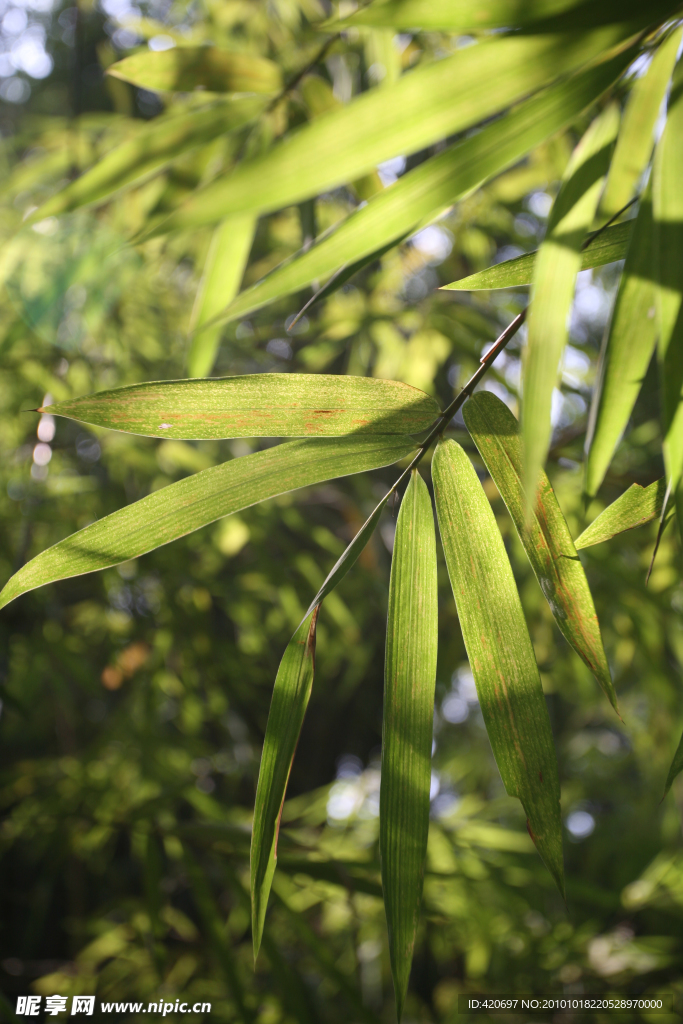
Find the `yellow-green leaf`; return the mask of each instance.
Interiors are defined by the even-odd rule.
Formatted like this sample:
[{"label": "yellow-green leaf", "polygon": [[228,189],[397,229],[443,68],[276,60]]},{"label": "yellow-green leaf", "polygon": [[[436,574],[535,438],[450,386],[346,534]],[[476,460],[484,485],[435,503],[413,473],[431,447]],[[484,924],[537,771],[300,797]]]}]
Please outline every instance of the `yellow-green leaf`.
[{"label": "yellow-green leaf", "polygon": [[522,483],[523,456],[517,420],[505,404],[491,392],[479,392],[462,407],[465,423],[509,511],[540,586],[562,634],[592,671],[613,707],[617,710],[617,699],[603,645],[596,613],[588,582],[566,522],[546,473],[542,472],[536,499],[531,516],[527,516],[527,500]]},{"label": "yellow-green leaf", "polygon": [[234,297],[239,289],[252,245],[257,220],[251,214],[227,218],[215,229],[206,259],[190,322],[190,330],[194,332],[188,355],[188,371],[191,377],[204,377],[209,375],[213,367],[220,340],[221,330],[217,325],[199,333],[201,327],[216,316]]},{"label": "yellow-green leaf", "polygon": [[530,500],[533,495],[546,455],[551,433],[550,419],[552,392],[556,385],[560,360],[567,339],[569,314],[575,287],[576,275],[581,265],[581,247],[593,220],[619,123],[618,107],[612,103],[591,124],[572,155],[550,214],[547,235],[539,250],[534,270],[528,329],[528,337],[523,382],[522,428],[525,456],[524,476]]},{"label": "yellow-green leaf", "polygon": [[655,288],[652,278],[653,249],[651,196],[648,191],[641,204],[628,250],[609,327],[604,337],[586,436],[585,489],[589,496],[595,495],[603,480],[610,462],[632,412],[656,344],[657,334]]},{"label": "yellow-green leaf", "polygon": [[317,605],[297,629],[287,647],[279,667],[272,696],[259,773],[253,820],[251,851],[251,893],[253,950],[256,959],[260,948],[268,900],[277,858],[277,845],[281,814],[292,763],[310,696],[314,675],[316,626],[318,611]]},{"label": "yellow-green leaf", "polygon": [[464,450],[451,439],[438,444],[432,465],[439,528],[463,636],[491,746],[508,795],[519,798],[526,813],[529,833],[562,894],[564,887],[559,781],[550,721],[531,642],[506,550],[492,511],[476,473]]},{"label": "yellow-green leaf", "polygon": [[[502,262],[464,278],[442,286],[442,290],[488,290],[524,286],[532,283],[538,250]],[[596,235],[595,241],[590,243],[581,253],[580,270],[590,269],[623,259],[626,255],[633,229],[633,221],[626,221],[607,228]]]},{"label": "yellow-green leaf", "polygon": [[341,375],[271,373],[209,379],[173,380],[132,385],[54,404],[49,407],[50,414],[62,416],[103,427],[148,436],[189,439],[204,439],[238,437],[337,436],[348,434],[399,434],[416,433],[426,428],[438,417],[440,410],[435,400],[418,389],[397,381]]},{"label": "yellow-green leaf", "polygon": [[399,1022],[401,1017],[408,984],[421,899],[429,823],[432,742],[438,634],[437,623],[437,575],[434,521],[430,494],[418,472],[414,469],[400,508],[394,543],[389,595],[385,665],[380,802],[380,854],[384,900],[389,936],[389,947]]},{"label": "yellow-green leaf", "polygon": [[664,789],[664,796],[666,796],[670,789],[673,782],[683,769],[683,735],[682,735],[670,767]]},{"label": "yellow-green leaf", "polygon": [[248,93],[273,94],[281,88],[282,82],[280,69],[277,64],[265,58],[212,46],[176,47],[161,51],[141,51],[110,66],[107,70],[108,74],[147,90],[166,92],[171,91],[190,92],[200,87],[210,93]]},{"label": "yellow-green leaf", "polygon": [[342,476],[392,464],[415,450],[415,443],[408,437],[379,435],[374,437],[328,438],[305,439],[290,442],[210,468],[159,490],[95,522],[39,554],[12,576],[0,594],[0,608],[24,593],[50,582],[98,570],[141,555],[229,514],[283,492]]},{"label": "yellow-green leaf", "polygon": [[[614,502],[605,509],[583,532],[575,542],[575,548],[581,549],[604,542],[621,533],[638,527],[660,517],[666,492],[666,480],[663,478],[646,487],[634,483]],[[673,514],[673,507],[669,506],[667,513],[667,521]]]}]

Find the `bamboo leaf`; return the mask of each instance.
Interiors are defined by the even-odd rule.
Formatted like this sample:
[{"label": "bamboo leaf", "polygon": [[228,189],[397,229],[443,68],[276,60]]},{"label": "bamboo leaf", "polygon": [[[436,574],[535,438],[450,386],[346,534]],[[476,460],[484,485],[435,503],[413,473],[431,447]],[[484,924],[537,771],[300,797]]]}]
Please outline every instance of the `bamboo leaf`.
[{"label": "bamboo leaf", "polygon": [[380,854],[384,900],[388,926],[390,954],[399,1022],[402,1014],[408,984],[421,899],[428,836],[434,703],[438,636],[436,551],[432,504],[428,489],[418,472],[414,469],[399,512],[393,551],[389,598],[386,645],[380,798]]},{"label": "bamboo leaf", "polygon": [[[443,286],[441,290],[489,290],[522,286],[531,284],[539,250],[534,251],[497,264],[474,274]],[[581,253],[580,270],[601,266],[620,260],[626,256],[633,228],[633,221],[627,221],[607,228],[596,236],[595,241],[590,243]]]},{"label": "bamboo leaf", "polygon": [[667,795],[673,782],[683,769],[683,735],[682,735],[669,770],[664,790],[664,796]]},{"label": "bamboo leaf", "polygon": [[657,328],[654,284],[652,280],[652,265],[653,257],[651,196],[648,191],[641,204],[629,247],[610,323],[605,335],[600,357],[597,381],[594,391],[586,437],[585,490],[589,496],[595,495],[602,482],[614,452],[631,415],[656,344]]},{"label": "bamboo leaf", "polygon": [[490,392],[479,392],[462,407],[465,423],[497,488],[507,507],[541,588],[562,634],[594,674],[613,707],[617,710],[617,699],[604,649],[591,592],[567,524],[546,474],[542,472],[532,516],[527,516],[527,500],[522,483],[523,455],[517,420],[503,402]]},{"label": "bamboo leaf", "polygon": [[214,223],[233,213],[267,212],[295,203],[353,180],[398,153],[412,153],[440,139],[476,123],[598,56],[628,37],[626,28],[613,26],[586,33],[564,33],[554,36],[496,38],[461,50],[454,55],[410,71],[391,87],[366,92],[338,111],[333,111],[294,131],[267,152],[239,164],[233,173],[195,192],[155,231],[168,231]]},{"label": "bamboo leaf", "polygon": [[175,91],[188,92],[201,88],[211,93],[250,93],[273,94],[282,87],[281,73],[277,64],[265,58],[211,46],[180,46],[161,51],[142,51],[117,62],[107,69],[108,74],[144,89],[165,92]]},{"label": "bamboo leaf", "polygon": [[[190,330],[196,332],[230,302],[238,293],[253,241],[256,219],[249,214],[227,218],[215,229],[209,249],[191,317]],[[205,377],[211,373],[220,341],[221,330],[217,326],[200,333],[194,333],[188,355],[188,371],[191,377]]]},{"label": "bamboo leaf", "polygon": [[409,437],[381,436],[369,437],[303,439],[287,443],[210,468],[159,490],[95,522],[44,551],[26,564],[9,580],[0,594],[0,608],[24,593],[47,583],[98,570],[141,555],[229,514],[284,492],[342,476],[392,464],[414,451],[416,445]]},{"label": "bamboo leaf", "polygon": [[432,465],[439,528],[465,644],[491,746],[508,795],[519,798],[527,816],[527,827],[538,851],[563,894],[564,886],[559,780],[549,717],[531,642],[508,557],[492,511],[472,465],[463,449],[451,439],[438,444]]},{"label": "bamboo leaf", "polygon": [[572,155],[550,214],[547,235],[539,250],[534,270],[523,381],[522,434],[524,440],[525,462],[524,476],[529,496],[533,495],[546,455],[551,433],[550,417],[552,394],[556,384],[560,359],[567,339],[569,313],[574,293],[576,275],[581,265],[581,248],[595,213],[619,122],[618,108],[613,104],[604,109],[592,123]]},{"label": "bamboo leaf", "polygon": [[615,148],[600,206],[601,214],[608,220],[626,205],[635,193],[640,180],[652,154],[655,128],[674,66],[683,31],[679,28],[671,33],[659,47],[646,74],[636,79],[631,89]]},{"label": "bamboo leaf", "polygon": [[315,641],[318,610],[317,605],[297,629],[287,647],[279,667],[272,696],[261,761],[254,812],[251,851],[251,887],[253,947],[255,960],[260,948],[268,900],[277,858],[277,844],[281,814],[291,767],[312,688],[315,663]]},{"label": "bamboo leaf", "polygon": [[[610,505],[584,530],[575,543],[578,550],[604,542],[621,533],[638,527],[660,517],[666,492],[666,480],[663,478],[646,487],[634,483],[615,501]],[[673,506],[667,513],[667,521],[673,514]]]},{"label": "bamboo leaf", "polygon": [[653,170],[653,205],[655,254],[654,265],[659,333],[658,347],[664,426],[664,455],[667,477],[679,511],[679,528],[683,534],[683,488],[680,483],[683,473],[683,191],[680,184],[683,179],[683,62],[679,62],[674,75],[666,125],[656,149]]},{"label": "bamboo leaf", "polygon": [[[569,124],[607,89],[625,68],[632,55],[631,51],[574,76],[522,103],[499,120],[420,165],[348,217],[338,228],[320,237],[310,249],[283,263],[264,279],[242,293],[222,314],[220,320],[230,320],[247,315],[262,306],[352,264],[362,265],[424,224],[439,216],[445,208],[518,160],[546,138]],[[621,254],[604,260],[621,258]]]},{"label": "bamboo leaf", "polygon": [[209,143],[222,134],[238,128],[255,119],[264,110],[265,100],[256,97],[220,100],[204,110],[191,109],[182,113],[158,118],[108,153],[95,165],[61,191],[41,205],[26,221],[28,225],[73,210],[85,205],[102,201],[121,189],[138,181],[194,147]]},{"label": "bamboo leaf", "polygon": [[272,373],[252,374],[208,380],[194,379],[136,384],[54,404],[49,407],[49,413],[108,428],[149,436],[191,439],[205,439],[234,437],[337,436],[347,434],[402,434],[424,430],[438,417],[440,409],[434,399],[414,387],[395,381],[341,375]]}]

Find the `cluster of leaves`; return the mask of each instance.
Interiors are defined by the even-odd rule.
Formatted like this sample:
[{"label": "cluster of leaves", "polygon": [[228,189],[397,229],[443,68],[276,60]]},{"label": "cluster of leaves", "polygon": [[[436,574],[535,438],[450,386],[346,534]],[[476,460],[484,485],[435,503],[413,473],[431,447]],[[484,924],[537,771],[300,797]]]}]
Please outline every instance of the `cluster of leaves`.
[{"label": "cluster of leaves", "polygon": [[[560,780],[539,663],[502,533],[481,480],[486,471],[504,502],[554,623],[617,709],[617,699],[589,585],[578,552],[650,521],[664,527],[680,494],[680,217],[676,214],[680,109],[674,66],[680,41],[675,5],[537,5],[531,22],[513,3],[486,7],[385,0],[332,25],[306,6],[265,22],[259,5],[221,26],[217,12],[191,31],[151,22],[137,29],[170,45],[133,54],[109,68],[115,79],[166,96],[166,111],[146,124],[98,115],[83,122],[68,160],[57,133],[16,167],[5,212],[6,339],[22,375],[58,400],[42,407],[30,483],[15,486],[28,511],[37,494],[73,495],[77,532],[62,538],[39,526],[19,540],[20,564],[31,546],[46,548],[12,574],[0,597],[3,606],[36,587],[104,569],[110,591],[137,572],[135,559],[231,514],[214,536],[223,555],[237,554],[249,535],[243,511],[271,498],[261,523],[283,521],[298,539],[290,562],[317,594],[300,599],[283,566],[283,613],[271,620],[273,633],[294,629],[277,674],[264,740],[251,841],[251,898],[234,866],[246,854],[246,819],[211,799],[214,757],[195,756],[197,787],[187,789],[187,754],[157,745],[155,768],[145,763],[148,725],[141,726],[140,776],[122,781],[135,803],[104,807],[100,832],[89,833],[89,853],[111,842],[116,823],[131,817],[131,840],[145,880],[145,909],[80,951],[75,985],[85,985],[108,956],[117,965],[102,990],[185,986],[197,970],[196,958],[180,956],[167,972],[167,930],[192,942],[193,922],[160,896],[164,856],[179,867],[222,975],[229,994],[224,1013],[255,1019],[228,936],[245,930],[244,901],[250,903],[254,952],[262,945],[296,1019],[314,1019],[309,997],[264,926],[272,886],[279,911],[333,989],[342,989],[360,1017],[373,1017],[373,981],[364,980],[365,1000],[296,914],[298,878],[316,878],[332,908],[341,879],[374,936],[382,895],[399,1017],[405,1002],[423,894],[427,913],[467,923],[477,892],[457,889],[456,877],[497,878],[487,900],[501,901],[497,870],[513,885],[525,884],[530,871],[503,859],[460,856],[459,843],[525,855],[526,838],[491,824],[468,835],[464,808],[429,828],[434,706],[439,660],[439,567],[431,497],[417,466],[430,458],[441,544],[483,721],[506,792],[521,801],[530,836],[564,895]],[[331,812],[327,798],[283,802],[312,688],[319,610],[328,609],[341,635],[320,669],[352,691],[373,664],[353,617],[335,589],[367,548],[391,498],[408,478],[396,524],[389,588],[378,831],[360,816],[349,840],[356,858],[339,856],[339,833],[310,835]],[[578,271],[626,258],[603,348],[589,425],[584,493],[595,497],[638,401],[650,406],[653,388],[640,389],[657,344],[662,378],[664,479],[644,488],[637,481],[573,542],[570,519],[579,519],[579,488],[561,504],[541,468],[551,442],[551,403],[569,333],[568,319]],[[113,693],[145,666],[189,736],[228,709],[218,681],[228,662],[231,678],[264,648],[251,598],[230,596],[229,617],[238,627],[235,649],[214,660],[217,641],[195,638],[209,715],[174,667],[172,630],[118,648],[100,678]],[[381,491],[382,498],[345,547],[319,522],[312,540],[339,559],[325,579],[288,492],[399,462],[404,471]],[[520,384],[504,349],[526,318],[522,311],[484,354],[516,303],[508,293],[500,307],[454,301],[449,293],[532,284],[520,423],[497,395],[473,390],[486,373],[508,400]],[[524,194],[560,178],[540,250],[486,268],[492,238],[506,235]],[[129,587],[109,619],[86,601],[78,614],[86,633],[129,632],[132,606],[161,617],[167,555],[154,554],[160,575]],[[95,478],[51,462],[55,414],[93,429],[73,436],[85,461],[105,450],[112,481],[103,506]],[[210,848],[236,902],[227,934],[193,847]],[[436,283],[428,257],[450,238],[456,242],[445,294],[416,310],[410,307]],[[190,316],[189,379],[137,384],[152,367],[172,376],[182,358],[181,316]],[[181,608],[206,615],[216,595],[192,582],[177,591]],[[486,924],[465,943],[470,978],[487,970]],[[25,322],[42,344],[65,351],[53,371],[26,354]],[[201,823],[151,808],[169,789],[205,818]],[[400,180],[385,188],[375,168],[402,153],[414,154]],[[655,149],[652,186],[646,185],[658,116],[673,71],[667,122]],[[650,484],[658,428],[634,444]],[[158,713],[142,689],[127,711],[143,724]],[[272,60],[284,36],[297,39],[297,66]],[[149,480],[150,449],[125,435],[157,438],[160,474]],[[301,825],[281,842],[278,864],[289,882],[274,883],[280,820]],[[627,898],[644,907],[654,890],[647,874]],[[370,485],[353,481],[341,492],[367,507]],[[268,601],[263,577],[244,573],[244,590]],[[360,95],[345,103],[344,89],[365,60]],[[242,438],[298,438],[252,451]],[[189,264],[203,269],[190,314]],[[215,551],[191,572],[200,578],[216,573]],[[257,371],[283,368],[296,345],[299,374]],[[518,215],[518,233],[533,237],[541,224]],[[235,47],[235,23],[245,17],[249,44]],[[64,973],[41,979],[41,990],[71,983]],[[87,169],[60,189],[69,161]],[[65,779],[83,771],[77,759],[64,755]],[[569,155],[566,129],[578,124],[583,133]],[[642,194],[634,224],[618,220]],[[314,293],[298,317],[299,294],[312,285]],[[208,379],[216,360],[234,375]],[[9,840],[30,834],[19,819]],[[668,787],[681,766],[679,753],[669,770]],[[411,28],[401,52],[393,35]],[[263,528],[261,558],[268,562],[267,530]],[[293,335],[279,337],[284,312]],[[463,32],[483,37],[463,48]]]}]

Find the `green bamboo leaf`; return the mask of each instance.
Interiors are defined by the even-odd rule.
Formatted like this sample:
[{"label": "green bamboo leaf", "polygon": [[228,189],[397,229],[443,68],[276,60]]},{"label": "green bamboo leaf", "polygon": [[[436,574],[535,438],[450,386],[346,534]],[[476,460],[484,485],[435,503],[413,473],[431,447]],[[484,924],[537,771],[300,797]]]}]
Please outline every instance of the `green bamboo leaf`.
[{"label": "green bamboo leaf", "polygon": [[182,113],[161,117],[146,125],[131,138],[116,147],[85,173],[39,207],[25,223],[32,224],[51,216],[57,216],[91,203],[100,202],[119,190],[140,180],[194,147],[210,143],[221,134],[234,130],[255,119],[263,111],[266,101],[255,96],[235,99],[221,99],[207,108],[186,110]]},{"label": "green bamboo leaf", "polygon": [[415,387],[395,381],[340,375],[271,373],[246,375],[205,380],[196,379],[155,382],[128,386],[50,405],[49,413],[108,428],[149,436],[189,439],[204,439],[238,437],[333,436],[348,434],[404,434],[424,430],[438,417],[440,410],[435,400]]},{"label": "green bamboo leaf", "polygon": [[[486,180],[517,161],[546,138],[568,125],[606,90],[624,70],[634,53],[630,51],[549,88],[539,95],[523,102],[499,120],[420,165],[348,217],[339,227],[319,238],[312,247],[280,265],[273,272],[237,297],[221,316],[222,321],[245,316],[261,306],[300,289],[344,267],[358,269],[381,252],[440,215],[446,207],[478,187]],[[621,254],[605,260],[621,258]]]},{"label": "green bamboo leaf", "polygon": [[595,676],[613,707],[617,710],[617,699],[604,649],[591,592],[567,524],[547,475],[542,472],[532,516],[527,516],[527,500],[522,483],[523,455],[518,422],[505,404],[491,392],[479,392],[462,407],[465,423],[498,490],[507,506],[532,567],[561,632]]},{"label": "green bamboo leaf", "polygon": [[430,493],[417,470],[413,470],[399,511],[393,551],[388,611],[385,669],[380,798],[380,854],[384,900],[389,936],[389,946],[399,1022],[402,1014],[408,984],[421,899],[428,836],[434,704],[438,635],[437,622],[437,577],[434,523]]},{"label": "green bamboo leaf", "polygon": [[229,175],[197,191],[162,224],[151,232],[190,228],[213,223],[235,213],[271,211],[305,199],[355,179],[397,153],[412,153],[446,136],[471,126],[563,75],[587,63],[628,37],[626,28],[613,26],[586,33],[567,33],[546,37],[500,37],[461,50],[452,56],[414,69],[388,88],[366,92],[341,109],[324,115],[294,131],[265,153],[244,161]]},{"label": "green bamboo leaf", "polygon": [[261,761],[254,811],[251,852],[251,888],[253,951],[256,960],[261,943],[268,900],[277,858],[277,844],[281,814],[291,767],[312,688],[315,664],[315,642],[318,605],[296,630],[286,649],[279,667],[272,696]]},{"label": "green bamboo leaf", "polygon": [[[376,1],[346,18],[339,24],[330,22],[330,27],[357,25],[459,32],[482,31],[498,28],[536,28],[535,22],[557,18],[559,24],[570,28],[578,28],[634,19],[643,14],[642,0],[600,0],[599,4],[591,0],[538,0],[522,3],[517,0],[383,0]],[[648,12],[653,22],[676,8],[674,3],[659,1]]]},{"label": "green bamboo leaf", "polygon": [[[226,306],[238,293],[253,241],[256,219],[251,215],[229,217],[215,229],[206,259],[190,322],[190,330],[196,332]],[[200,333],[194,333],[188,355],[188,371],[191,377],[204,377],[209,375],[213,367],[220,340],[221,330],[217,326]]]},{"label": "green bamboo leaf", "polygon": [[[443,286],[441,290],[489,290],[531,285],[538,254],[538,250],[533,251],[492,266],[474,274]],[[633,221],[627,221],[609,227],[597,234],[595,239],[581,253],[580,270],[590,269],[623,259],[627,253],[633,229]]]},{"label": "green bamboo leaf", "polygon": [[182,46],[160,51],[142,51],[115,63],[106,70],[108,74],[139,87],[153,91],[169,92],[173,91],[188,92],[201,88],[211,93],[247,93],[274,94],[282,87],[281,73],[277,64],[265,58],[212,46],[188,47]]},{"label": "green bamboo leaf", "polygon": [[675,778],[680,774],[683,769],[683,735],[682,735],[669,770],[664,790],[664,796],[667,795]]},{"label": "green bamboo leaf", "polygon": [[683,488],[680,484],[683,473],[683,190],[680,185],[683,178],[683,60],[675,70],[665,129],[656,148],[653,171],[653,203],[655,254],[654,265],[659,333],[658,347],[664,426],[664,455],[667,477],[676,500],[680,528],[683,537]]},{"label": "green bamboo leaf", "polygon": [[[605,509],[583,532],[575,542],[575,548],[581,549],[604,542],[621,533],[638,527],[660,517],[666,492],[666,480],[663,478],[646,487],[634,483],[615,501]],[[667,513],[667,522],[674,513],[671,505]]]},{"label": "green bamboo leaf", "polygon": [[652,278],[653,249],[651,196],[649,190],[641,203],[628,251],[609,327],[605,335],[599,363],[597,382],[594,390],[586,436],[585,489],[590,497],[596,494],[632,412],[656,344],[657,334],[655,287]]},{"label": "green bamboo leaf", "polygon": [[463,449],[451,439],[438,444],[432,465],[439,528],[465,644],[491,746],[508,795],[519,798],[526,813],[528,830],[541,856],[563,894],[564,886],[559,780],[549,717],[531,642],[508,557],[492,511],[472,465]]},{"label": "green bamboo leaf", "polygon": [[603,110],[589,127],[572,155],[550,214],[547,235],[539,250],[534,270],[523,381],[522,434],[524,440],[525,462],[524,476],[530,498],[533,493],[546,456],[551,432],[550,416],[552,393],[556,385],[560,360],[567,338],[569,313],[574,293],[576,275],[581,265],[581,248],[594,216],[619,123],[618,107],[613,104]]},{"label": "green bamboo leaf", "polygon": [[652,63],[646,74],[636,80],[632,86],[620,129],[600,206],[601,213],[607,220],[619,212],[632,198],[652,154],[655,128],[677,56],[683,30],[679,28],[670,34],[655,53]]},{"label": "green bamboo leaf", "polygon": [[414,451],[415,443],[408,437],[379,435],[374,437],[328,438],[306,439],[290,442],[210,468],[159,490],[95,522],[44,551],[21,568],[8,582],[0,594],[0,608],[24,593],[50,582],[98,570],[141,555],[229,514],[281,493],[327,480],[392,464]]}]

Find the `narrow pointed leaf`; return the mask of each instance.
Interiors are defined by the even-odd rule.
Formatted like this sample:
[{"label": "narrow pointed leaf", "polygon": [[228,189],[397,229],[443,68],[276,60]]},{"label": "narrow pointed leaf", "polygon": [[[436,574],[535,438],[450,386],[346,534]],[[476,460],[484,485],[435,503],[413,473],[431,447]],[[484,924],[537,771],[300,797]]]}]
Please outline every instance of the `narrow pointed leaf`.
[{"label": "narrow pointed leaf", "polygon": [[[464,278],[442,286],[442,290],[490,290],[531,285],[538,254],[538,249],[534,251],[497,264]],[[627,221],[609,227],[599,233],[596,237],[581,253],[580,271],[602,266],[625,258],[633,229],[633,221]]]},{"label": "narrow pointed leaf", "polygon": [[118,61],[107,69],[108,74],[139,87],[153,91],[172,91],[191,92],[199,87],[211,93],[250,93],[273,94],[281,88],[282,80],[278,65],[265,58],[210,46],[176,47],[161,51],[143,51]]},{"label": "narrow pointed leaf", "polygon": [[607,220],[624,207],[633,196],[652,154],[655,128],[674,66],[683,31],[679,28],[670,34],[655,53],[651,65],[646,74],[636,80],[632,86],[620,129],[600,206],[601,213]]},{"label": "narrow pointed leaf", "polygon": [[274,373],[252,374],[208,380],[195,379],[146,383],[119,388],[51,405],[48,412],[99,426],[148,436],[190,439],[204,439],[238,437],[333,436],[348,434],[404,434],[424,430],[438,417],[440,410],[435,400],[418,389],[400,382],[355,376]]},{"label": "narrow pointed leaf", "polygon": [[[680,185],[683,180],[683,61],[679,61],[674,75],[666,125],[656,150],[653,171],[653,202],[655,253],[654,263],[659,333],[658,345],[664,426],[664,456],[668,479],[679,509],[683,513],[683,490],[679,487],[683,473],[683,190]],[[683,533],[683,524],[679,518],[679,527]]]},{"label": "narrow pointed leaf", "polygon": [[172,116],[162,117],[144,126],[144,132],[136,132],[135,136],[116,147],[85,173],[43,204],[25,222],[31,224],[51,216],[56,216],[88,204],[102,201],[121,189],[138,181],[194,147],[209,143],[222,134],[240,127],[255,119],[264,110],[265,100],[249,97],[219,101],[206,109],[193,109]]},{"label": "narrow pointed leaf", "polygon": [[581,248],[594,217],[619,122],[618,108],[613,104],[603,110],[592,123],[573,153],[550,214],[546,238],[540,247],[535,267],[528,323],[528,339],[523,381],[522,432],[524,440],[525,462],[524,475],[529,495],[533,495],[546,455],[551,433],[550,413],[553,390],[556,386],[560,359],[568,336],[568,318],[574,293],[576,276],[581,266]]},{"label": "narrow pointed leaf", "polygon": [[547,475],[542,471],[535,504],[531,515],[527,516],[527,499],[522,483],[523,455],[517,420],[505,404],[491,392],[479,392],[462,407],[465,423],[509,511],[532,567],[561,632],[593,673],[613,707],[617,710],[617,699],[604,649],[592,595],[567,524]]},{"label": "narrow pointed leaf", "polygon": [[[605,509],[583,532],[575,542],[575,548],[581,549],[604,542],[619,534],[646,524],[660,517],[666,492],[666,480],[663,478],[646,487],[634,483],[614,502]],[[673,514],[673,504],[667,511],[667,521]]]},{"label": "narrow pointed leaf", "polygon": [[267,152],[242,162],[231,174],[197,191],[156,230],[167,231],[214,223],[233,213],[270,211],[298,202],[357,178],[398,153],[412,153],[444,137],[471,126],[586,63],[629,37],[624,26],[553,36],[495,38],[461,50],[454,55],[412,70],[388,88],[366,92],[341,109],[325,114],[288,135]]},{"label": "narrow pointed leaf", "polygon": [[534,653],[506,550],[492,511],[473,466],[462,448],[450,439],[438,444],[432,465],[439,528],[465,644],[491,746],[508,795],[519,798],[526,813],[529,833],[562,894],[564,887],[559,779],[550,722]]},{"label": "narrow pointed leaf", "polygon": [[268,900],[277,858],[277,845],[281,814],[291,767],[312,688],[315,663],[315,641],[318,606],[309,613],[294,634],[287,647],[279,667],[272,696],[261,761],[254,812],[251,849],[251,893],[253,950],[256,959],[260,948]]},{"label": "narrow pointed leaf", "polygon": [[609,326],[606,332],[599,363],[598,378],[594,391],[586,437],[585,490],[590,497],[596,494],[632,412],[656,344],[657,330],[654,283],[652,279],[652,264],[653,258],[651,197],[649,191],[640,206]]},{"label": "narrow pointed leaf", "polygon": [[220,340],[221,328],[214,327],[200,333],[199,329],[225,307],[238,293],[253,241],[256,219],[251,215],[229,217],[216,228],[208,252],[190,323],[190,329],[195,332],[191,342],[188,358],[188,371],[191,377],[204,377],[209,375],[213,367]]},{"label": "narrow pointed leaf", "polygon": [[415,450],[415,443],[408,437],[379,435],[374,437],[304,439],[290,442],[210,468],[159,490],[99,520],[44,551],[21,568],[8,582],[0,594],[0,608],[25,592],[50,582],[98,570],[141,555],[229,514],[281,493],[327,480],[392,464]]},{"label": "narrow pointed leaf", "polygon": [[[629,51],[571,78],[522,103],[499,120],[420,165],[348,217],[339,227],[319,238],[310,249],[283,263],[262,280],[238,296],[220,318],[227,320],[244,316],[263,305],[308,285],[344,267],[378,255],[378,250],[396,244],[421,225],[439,216],[445,208],[518,160],[546,138],[569,124],[610,86],[626,67],[633,53]],[[621,258],[621,254],[608,256],[604,261]]]},{"label": "narrow pointed leaf", "polygon": [[683,735],[682,735],[667,776],[664,791],[664,796],[667,795],[675,778],[680,774],[683,769]]},{"label": "narrow pointed leaf", "polygon": [[389,947],[399,1023],[407,991],[420,906],[428,835],[434,703],[438,634],[437,623],[437,577],[434,521],[430,493],[418,472],[414,469],[399,512],[393,550],[386,641],[380,801],[380,853],[384,899],[389,935]]}]

